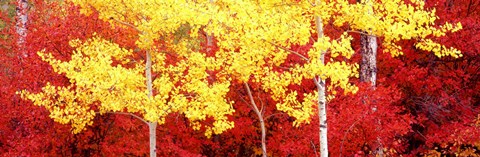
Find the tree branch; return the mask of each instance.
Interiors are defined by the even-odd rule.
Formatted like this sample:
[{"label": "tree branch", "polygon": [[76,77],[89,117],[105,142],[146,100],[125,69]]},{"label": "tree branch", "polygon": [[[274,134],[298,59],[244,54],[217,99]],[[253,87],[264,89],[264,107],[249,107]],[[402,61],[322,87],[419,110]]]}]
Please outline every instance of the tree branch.
[{"label": "tree branch", "polygon": [[263,157],[265,157],[267,156],[266,145],[266,130],[264,122],[264,119],[262,114],[259,110],[255,102],[250,89],[249,85],[246,83],[244,83],[246,89],[252,105],[254,110],[258,117],[260,121],[260,124],[262,133],[261,140],[263,155]]},{"label": "tree branch", "polygon": [[267,116],[264,118],[265,120],[273,116],[278,115],[284,115],[284,113],[274,113],[272,114],[271,114]]},{"label": "tree branch", "polygon": [[315,153],[315,157],[319,157],[318,156],[315,145],[310,139],[310,142],[313,147],[313,149]]},{"label": "tree branch", "polygon": [[134,29],[140,33],[142,33],[144,32],[140,30],[133,25],[129,23],[125,22],[112,18],[109,18],[112,20],[123,25],[130,27]]},{"label": "tree branch", "polygon": [[[128,115],[136,118],[140,120],[146,124],[148,125],[149,123],[147,121],[140,117],[132,113],[118,112],[104,112],[106,113],[113,114]],[[96,114],[100,114],[100,112],[95,112]]]},{"label": "tree branch", "polygon": [[350,33],[357,33],[368,36],[377,37],[374,35],[372,35],[364,32],[351,30],[347,30],[346,32],[348,33],[352,32]]},{"label": "tree branch", "polygon": [[367,115],[368,111],[368,109],[362,116],[362,117],[358,119],[349,127],[344,135],[343,139],[342,139],[340,148],[340,152],[339,156],[341,157],[342,155],[343,149],[342,151],[346,137],[351,130],[356,124],[357,123],[361,120],[363,120],[366,115]]},{"label": "tree branch", "polygon": [[308,58],[300,54],[299,53],[284,47],[279,45],[277,45],[271,42],[267,41],[268,43],[274,46],[283,50],[294,54],[298,56],[307,61],[310,61]]}]

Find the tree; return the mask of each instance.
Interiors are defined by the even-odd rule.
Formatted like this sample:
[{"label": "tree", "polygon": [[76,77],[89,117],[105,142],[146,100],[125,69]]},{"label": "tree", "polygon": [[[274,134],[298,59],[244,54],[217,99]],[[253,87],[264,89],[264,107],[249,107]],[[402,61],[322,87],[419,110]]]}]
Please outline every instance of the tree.
[{"label": "tree", "polygon": [[[2,54],[1,75],[2,84],[1,88],[2,108],[1,124],[2,136],[1,141],[3,150],[1,154],[10,156],[27,155],[35,156],[47,154],[51,156],[64,156],[94,154],[109,154],[109,150],[118,153],[124,151],[138,156],[144,149],[124,147],[120,148],[120,140],[128,140],[124,142],[138,141],[143,142],[143,136],[128,138],[121,136],[112,136],[112,131],[121,134],[127,131],[122,127],[129,127],[128,123],[121,122],[122,118],[110,115],[102,116],[97,116],[94,120],[96,124],[88,128],[89,130],[72,136],[69,126],[61,125],[52,121],[48,116],[49,112],[45,109],[34,106],[28,101],[23,101],[15,92],[24,89],[37,93],[48,82],[60,86],[66,86],[70,82],[63,76],[56,74],[48,63],[42,61],[35,52],[45,49],[57,58],[63,60],[68,60],[73,49],[68,44],[69,40],[90,38],[94,32],[106,39],[113,41],[125,47],[129,47],[134,44],[133,29],[112,29],[111,25],[98,19],[97,15],[86,16],[79,14],[79,8],[67,3],[60,3],[48,1],[30,1],[30,5],[28,26],[29,30],[22,51],[16,51],[18,38],[15,19],[7,16],[2,16],[3,22],[7,23],[6,27],[2,29],[1,50]],[[21,58],[21,52],[26,52],[29,57]],[[138,132],[143,132],[140,126]],[[14,8],[14,2],[10,5]]]},{"label": "tree", "polygon": [[[170,112],[179,111],[184,113],[191,120],[201,120],[208,115],[214,117],[217,121],[214,128],[215,133],[219,133],[232,126],[220,113],[229,114],[231,110],[227,102],[222,97],[226,91],[229,83],[220,80],[217,84],[209,85],[206,76],[199,75],[202,71],[218,69],[222,62],[215,63],[213,58],[203,58],[201,53],[188,53],[187,44],[181,38],[179,44],[172,44],[172,49],[177,50],[179,61],[175,63],[178,67],[169,66],[162,68],[165,64],[161,62],[166,58],[163,54],[156,54],[153,59],[159,64],[155,72],[161,75],[154,82],[150,81],[150,55],[148,51],[146,55],[146,77],[139,77],[142,67],[138,65],[132,68],[124,68],[129,61],[123,57],[132,55],[132,51],[123,50],[116,45],[105,41],[99,38],[94,38],[87,41],[83,45],[76,41],[71,42],[72,46],[78,47],[70,62],[63,62],[55,59],[51,55],[40,53],[44,60],[52,64],[55,70],[66,75],[75,86],[59,87],[48,85],[43,89],[43,93],[35,94],[24,92],[23,97],[33,100],[35,104],[44,106],[51,111],[51,116],[57,121],[64,123],[72,123],[75,132],[79,132],[94,117],[95,113],[91,108],[98,108],[101,113],[109,111],[122,111],[125,107],[130,112],[140,112],[146,120],[153,122],[148,124],[154,129],[156,121],[163,122],[164,117]],[[117,22],[121,25],[132,25],[141,32],[138,46],[142,49],[149,49],[158,35],[182,27],[182,22],[176,24],[177,20],[191,21],[192,15],[187,14],[165,22],[170,23],[158,28],[145,27],[158,19],[154,19],[159,12],[148,12],[144,15],[153,19],[146,21],[135,21],[136,17],[122,16],[108,12],[110,3],[103,4],[97,3],[92,5],[100,12],[100,17]],[[245,82],[249,79],[245,76],[251,75],[253,71],[239,73],[239,60],[230,60],[231,64],[228,73],[238,76],[238,80]],[[153,92],[150,88],[150,83],[157,84],[157,93],[152,100],[143,98],[140,86],[143,79],[147,80],[148,95],[153,96]],[[123,11],[148,6],[141,3],[133,8],[129,8],[121,4],[114,9]],[[326,66],[335,69],[343,69],[350,71],[351,67],[339,63]],[[225,106],[202,106],[206,102],[216,102]],[[198,25],[206,25],[206,20],[199,19],[199,24],[191,23],[190,26],[194,28]],[[119,66],[113,67],[111,58],[124,62]],[[203,113],[195,108],[208,109],[217,113]],[[168,46],[177,41],[171,39],[161,46]],[[87,70],[93,67],[104,68],[96,72]],[[290,94],[290,100],[295,102],[296,92]],[[270,49],[277,46],[263,41],[261,45],[269,44]],[[275,76],[271,79],[280,78],[279,73],[271,71]],[[269,57],[277,60],[282,58],[275,57],[270,51]],[[217,58],[224,59],[229,62],[230,55]],[[209,127],[205,135],[210,136],[212,131]],[[168,17],[174,13],[161,11]],[[171,5],[179,8],[175,9],[186,9],[180,5]],[[210,88],[215,93],[201,91]],[[188,71],[186,78],[179,74]],[[189,84],[175,85],[182,82],[192,82]],[[155,147],[151,142],[151,152],[154,152]],[[199,13],[189,9],[186,13]],[[152,105],[162,101],[165,105]],[[302,116],[293,110],[289,112]],[[200,125],[197,123],[193,125],[198,129]],[[160,83],[169,87],[159,87]],[[133,104],[120,104],[128,101]],[[285,75],[291,78],[292,73]],[[128,77],[123,79],[114,76]],[[99,103],[93,107],[88,105]],[[299,121],[307,121],[306,117]],[[252,54],[244,53],[245,57]],[[224,40],[230,43],[234,40]],[[188,101],[191,106],[185,106]],[[268,22],[263,18],[261,22]],[[265,72],[258,76],[265,76]],[[194,99],[187,99],[193,95]],[[345,80],[339,79],[338,81],[345,82]],[[221,26],[215,29],[223,29]],[[302,29],[310,29],[308,26]],[[228,47],[228,50],[236,47]],[[203,64],[198,65],[199,60]],[[170,99],[169,103],[164,99]],[[118,86],[116,81],[121,82]],[[308,39],[307,35],[303,40]],[[214,108],[219,110],[209,109]]]},{"label": "tree", "polygon": [[[225,100],[224,96],[229,83],[219,81],[214,84],[209,84],[206,77],[202,76],[202,70],[215,68],[213,60],[206,59],[201,54],[184,51],[177,56],[169,56],[165,53],[158,53],[152,56],[150,51],[161,51],[162,47],[152,48],[154,40],[148,35],[157,36],[157,32],[153,33],[151,29],[139,25],[140,38],[137,44],[139,48],[143,49],[145,61],[141,59],[135,60],[135,52],[121,48],[117,45],[103,39],[95,37],[84,42],[76,39],[69,43],[77,49],[72,56],[71,60],[67,62],[55,59],[51,54],[39,53],[42,58],[51,64],[56,72],[63,73],[69,78],[72,84],[66,87],[61,87],[48,84],[43,88],[43,92],[37,94],[23,93],[23,97],[30,99],[37,105],[43,106],[52,112],[50,116],[59,123],[72,123],[73,132],[77,133],[84,129],[86,125],[91,123],[97,112],[103,113],[112,112],[123,112],[136,113],[140,113],[145,122],[149,125],[150,135],[150,156],[155,156],[155,137],[157,121],[162,124],[165,120],[165,116],[172,112],[181,112],[194,122],[193,127],[199,130],[201,125],[198,121],[204,119],[208,116],[216,119],[214,126],[208,128],[206,135],[210,136],[212,132],[220,133],[226,129],[233,127],[232,123],[227,121],[226,115],[232,112],[230,103]],[[164,51],[185,49],[187,45],[173,44],[174,40],[186,40],[170,38],[162,46],[168,47]],[[168,26],[159,31],[168,31],[173,28],[180,28],[180,23],[173,26]],[[153,69],[156,79],[152,81],[152,60],[156,61]],[[164,63],[166,59],[172,60],[179,59],[173,63]],[[200,61],[206,64],[196,64]],[[141,73],[145,69],[145,76]],[[172,34],[164,37],[172,37]],[[187,76],[182,75],[186,72]],[[147,65],[138,65],[143,63]]]},{"label": "tree", "polygon": [[[367,33],[363,33],[360,35],[361,49],[360,53],[361,53],[360,73],[360,81],[363,82],[368,82],[371,84],[372,88],[375,88],[377,75],[376,59],[377,53],[378,44],[377,43],[377,37],[372,35],[367,31],[371,31],[369,30],[365,30],[363,31]],[[383,157],[383,152],[382,141],[381,143],[379,136],[378,138],[378,148],[374,148],[377,150],[379,157]],[[370,15],[368,14],[373,14],[373,10],[372,6],[368,6],[370,7],[365,14]],[[361,3],[362,1],[360,0],[356,0]],[[375,106],[372,110],[376,110]],[[369,99],[367,96],[365,99]],[[362,102],[366,102],[363,99]],[[363,2],[367,2],[369,1],[365,1]],[[377,126],[379,122],[378,121]]]}]

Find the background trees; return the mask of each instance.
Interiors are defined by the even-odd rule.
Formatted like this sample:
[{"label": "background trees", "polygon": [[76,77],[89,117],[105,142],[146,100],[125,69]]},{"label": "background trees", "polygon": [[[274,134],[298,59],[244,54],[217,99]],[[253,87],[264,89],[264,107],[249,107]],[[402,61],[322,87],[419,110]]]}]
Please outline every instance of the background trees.
[{"label": "background trees", "polygon": [[[267,19],[251,18],[221,21],[222,11],[239,12],[232,15],[241,17],[238,13],[253,12],[264,13],[270,4],[262,4],[263,8],[252,8],[248,11],[226,2],[213,9],[217,14],[205,19],[197,18],[198,31],[191,27],[183,25],[172,26],[177,33],[151,37],[163,40],[152,40],[153,44],[159,46],[154,50],[169,52],[183,52],[174,44],[188,44],[182,50],[197,50],[184,54],[166,53],[165,61],[167,65],[200,58],[215,58],[219,65],[217,69],[210,71],[203,77],[185,77],[189,80],[204,79],[210,84],[228,76],[233,78],[224,97],[233,102],[232,107],[236,111],[227,119],[235,123],[235,127],[210,138],[203,136],[208,127],[201,127],[199,132],[192,129],[191,117],[176,113],[165,115],[165,125],[156,131],[158,147],[157,153],[164,155],[187,155],[202,154],[210,156],[263,154],[260,148],[260,121],[250,107],[250,99],[255,102],[264,115],[268,153],[273,156],[298,155],[314,156],[318,149],[318,119],[310,119],[311,123],[293,128],[292,124],[302,118],[306,119],[308,114],[294,115],[309,108],[294,107],[279,109],[287,112],[279,112],[275,104],[290,105],[287,98],[296,91],[297,95],[292,101],[303,101],[303,93],[314,91],[316,87],[312,79],[314,71],[296,83],[268,84],[277,81],[292,81],[296,74],[295,70],[313,64],[299,55],[310,58],[316,53],[311,51],[319,41],[316,36],[312,19],[293,29],[289,26],[267,27],[272,29],[256,30],[276,20],[274,15]],[[394,43],[402,48],[403,56],[393,57],[385,51],[396,47],[388,44],[385,38],[379,37],[378,78],[376,90],[368,89],[369,85],[360,83],[355,79],[348,80],[359,87],[356,95],[343,95],[343,89],[332,89],[328,93],[335,96],[328,104],[330,155],[373,154],[380,136],[386,154],[467,153],[475,148],[476,127],[474,123],[477,116],[478,93],[475,87],[478,74],[476,45],[475,34],[475,2],[458,4],[447,2],[434,4],[427,3],[428,7],[436,7],[445,20],[437,23],[467,21],[462,22],[464,29],[456,33],[448,33],[446,38],[431,38],[443,44],[456,47],[464,52],[464,57],[458,58],[450,57],[439,59],[432,53],[419,50],[415,45],[418,39],[406,40],[405,36],[382,30],[390,27],[376,27],[378,36],[398,36]],[[142,122],[127,116],[109,115],[96,115],[95,123],[81,134],[70,135],[70,127],[60,125],[49,120],[47,112],[19,99],[14,93],[24,89],[37,93],[48,81],[57,86],[69,86],[69,78],[54,73],[49,65],[45,64],[35,53],[44,49],[63,62],[75,60],[69,41],[78,39],[87,46],[94,42],[91,37],[103,38],[102,44],[115,43],[123,48],[133,50],[136,55],[131,55],[130,61],[145,60],[144,52],[151,48],[142,48],[134,42],[143,36],[134,28],[140,28],[155,32],[169,27],[148,30],[146,26],[156,20],[149,19],[132,28],[120,22],[135,24],[134,14],[124,17],[115,15],[111,20],[108,4],[98,4],[103,9],[91,10],[90,15],[79,14],[79,8],[69,3],[62,3],[60,8],[56,3],[50,3],[31,1],[29,30],[25,48],[30,57],[22,62],[18,61],[18,51],[12,51],[16,46],[13,27],[4,27],[5,35],[10,35],[5,42],[2,60],[4,82],[10,86],[2,86],[2,95],[5,106],[2,129],[7,136],[2,136],[2,143],[6,143],[4,149],[11,153],[24,152],[28,153],[77,154],[91,155],[106,153],[123,153],[127,155],[146,155],[147,128],[141,126]],[[353,40],[351,49],[358,52],[360,48],[360,35],[357,31],[373,29],[366,25],[353,25],[356,19],[369,18],[359,15],[340,14],[334,17],[325,18],[324,30],[329,42],[335,41],[346,30]],[[298,11],[312,9],[312,4],[305,2],[297,6],[283,5],[272,10],[292,9],[287,15],[300,15]],[[342,62],[353,63],[361,61],[359,53],[355,53],[349,61],[346,56],[333,57],[331,52],[325,56],[328,63]],[[295,44],[295,39],[288,36],[289,32],[301,32],[308,29],[311,33],[301,34],[298,39],[306,39],[304,44]],[[274,87],[286,89],[288,94],[275,98]],[[166,73],[153,68],[153,80],[160,78]],[[340,7],[360,9],[364,6],[351,3]],[[213,35],[213,46],[209,46],[205,34]],[[246,26],[241,23],[254,20],[259,26]],[[46,140],[58,141],[50,145],[38,145]],[[206,118],[202,126],[213,124],[213,119]],[[233,58],[217,61],[227,54],[235,54]],[[251,88],[252,98],[248,97],[245,82]],[[284,22],[290,25],[303,19],[299,18]],[[153,63],[161,63],[159,56],[153,56]],[[133,64],[127,62],[121,66],[131,69]],[[272,28],[289,28],[289,31],[276,31]],[[141,15],[156,16],[155,10]],[[278,61],[280,65],[269,65],[269,60]],[[262,71],[262,67],[274,67],[268,71]],[[254,35],[266,35],[266,40]],[[175,20],[188,17],[186,13]],[[232,34],[221,33],[215,34],[221,30]],[[323,11],[330,6],[326,2]],[[246,32],[253,36],[241,36]],[[434,129],[451,127],[456,129]],[[332,23],[327,19],[338,20]],[[250,30],[244,32],[231,30]],[[455,40],[451,39],[473,39],[469,40]],[[187,74],[195,70],[188,69]],[[251,52],[256,52],[253,58]]]}]

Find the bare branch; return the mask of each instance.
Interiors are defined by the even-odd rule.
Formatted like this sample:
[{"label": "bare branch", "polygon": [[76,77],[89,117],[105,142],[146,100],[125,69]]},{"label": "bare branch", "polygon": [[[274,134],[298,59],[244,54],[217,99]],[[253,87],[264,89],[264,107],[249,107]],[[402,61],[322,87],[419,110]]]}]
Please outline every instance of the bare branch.
[{"label": "bare branch", "polygon": [[417,130],[415,131],[420,135],[426,140],[427,138],[421,133]]},{"label": "bare branch", "polygon": [[372,35],[364,32],[351,30],[350,30],[345,31],[348,33],[352,32],[353,33],[357,33],[368,36],[377,37],[374,35]]},{"label": "bare branch", "polygon": [[109,18],[112,20],[123,25],[130,27],[134,29],[140,33],[142,33],[144,32],[140,30],[133,25],[129,23],[118,20],[119,19]]},{"label": "bare branch", "polygon": [[315,145],[310,139],[310,142],[313,147],[314,153],[315,151],[315,156],[318,157],[318,156]]},{"label": "bare branch", "polygon": [[300,54],[299,53],[284,47],[279,45],[277,45],[271,42],[267,41],[268,43],[274,46],[283,50],[294,54],[298,56],[307,61],[310,61],[308,58]]},{"label": "bare branch", "polygon": [[265,120],[273,116],[278,115],[284,115],[284,113],[273,113],[275,114],[271,114],[267,116],[264,118]]},{"label": "bare branch", "polygon": [[258,117],[260,121],[260,124],[262,132],[262,137],[261,135],[262,140],[261,140],[262,145],[263,157],[265,157],[267,156],[266,145],[266,130],[264,122],[264,119],[262,114],[259,110],[253,98],[249,85],[246,83],[244,83],[246,89],[252,105],[254,110]]},{"label": "bare branch", "polygon": [[[149,123],[147,121],[140,117],[132,113],[118,112],[107,112],[105,113],[113,114],[128,115],[136,118],[140,120],[146,124],[148,125]],[[96,114],[100,114],[100,112],[95,112]]]}]

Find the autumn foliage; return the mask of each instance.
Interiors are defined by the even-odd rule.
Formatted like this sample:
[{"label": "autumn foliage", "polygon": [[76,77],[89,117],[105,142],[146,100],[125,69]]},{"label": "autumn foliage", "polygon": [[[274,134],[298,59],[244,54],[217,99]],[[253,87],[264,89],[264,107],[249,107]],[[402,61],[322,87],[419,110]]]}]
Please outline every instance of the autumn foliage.
[{"label": "autumn foliage", "polygon": [[[129,5],[113,0],[111,4],[79,1],[29,1],[27,33],[25,44],[18,44],[19,36],[16,31],[15,1],[6,4],[1,13],[0,60],[0,156],[113,156],[149,156],[149,123],[160,124],[156,128],[156,154],[160,156],[262,156],[261,123],[265,124],[267,156],[317,156],[319,152],[319,118],[317,114],[317,86],[313,78],[326,79],[327,89],[328,145],[330,156],[375,156],[379,147],[386,156],[439,156],[443,155],[474,156],[480,154],[479,58],[480,36],[480,3],[472,0],[448,0],[426,1],[424,10],[436,12],[434,22],[419,24],[415,32],[395,34],[387,19],[379,26],[359,23],[356,19],[369,18],[362,15],[326,9],[324,13],[317,10],[331,7],[296,1],[266,3],[257,8],[249,2],[242,8],[230,1],[215,1],[211,7],[208,2],[189,5],[178,2],[170,2],[187,7],[171,7],[160,13],[152,6],[139,11],[140,6]],[[361,57],[361,33],[378,36],[377,75],[376,86],[360,81],[357,76]],[[354,5],[357,1],[327,2],[321,4],[368,11],[368,5]],[[144,75],[149,54],[153,61],[152,74],[152,95],[148,96],[148,77]],[[325,38],[317,38],[314,15],[326,18],[323,26]],[[327,49],[326,64],[320,64],[316,55]],[[283,11],[287,15],[299,15],[284,20],[275,13]],[[423,6],[420,2],[406,0],[407,6]],[[286,21],[284,26],[274,27],[273,20]],[[193,16],[199,13],[215,12],[219,14]],[[192,12],[172,12],[176,9],[186,9]],[[263,117],[260,119],[253,105],[257,107]],[[271,19],[255,17],[255,12]],[[392,4],[383,1],[374,1],[387,6]],[[277,6],[268,12],[264,6]],[[421,13],[411,19],[428,16]],[[113,3],[121,4],[112,10]],[[266,26],[279,29],[269,31]],[[286,29],[297,22],[295,28]],[[168,6],[166,2],[155,5]],[[403,26],[410,27],[411,21]]]}]

